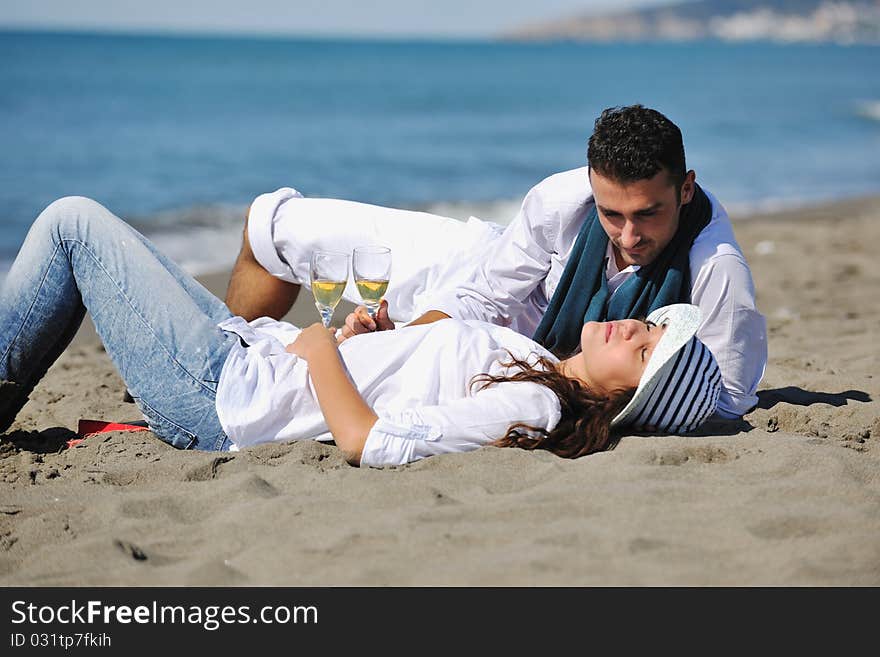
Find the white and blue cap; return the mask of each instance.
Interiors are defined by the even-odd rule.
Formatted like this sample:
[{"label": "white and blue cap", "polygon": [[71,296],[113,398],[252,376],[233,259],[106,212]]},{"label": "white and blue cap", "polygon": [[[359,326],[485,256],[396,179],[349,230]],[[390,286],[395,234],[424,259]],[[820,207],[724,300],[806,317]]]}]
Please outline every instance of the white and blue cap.
[{"label": "white and blue cap", "polygon": [[709,350],[695,335],[701,321],[701,310],[692,304],[674,304],[657,309],[647,317],[647,321],[666,328],[654,349],[633,397],[627,405],[611,422],[611,428],[629,427],[635,430],[678,434],[687,433],[696,429],[715,411],[721,388],[721,372],[715,359]]}]

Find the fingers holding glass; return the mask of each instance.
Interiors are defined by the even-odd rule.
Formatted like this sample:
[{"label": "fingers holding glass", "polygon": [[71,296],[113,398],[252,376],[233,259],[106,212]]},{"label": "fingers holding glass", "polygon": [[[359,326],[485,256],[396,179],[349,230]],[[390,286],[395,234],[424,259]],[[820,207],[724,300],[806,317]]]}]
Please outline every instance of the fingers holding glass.
[{"label": "fingers holding glass", "polygon": [[366,246],[354,248],[352,261],[354,278],[358,291],[371,318],[374,318],[388,287],[391,270],[391,252],[389,248],[380,246]]}]

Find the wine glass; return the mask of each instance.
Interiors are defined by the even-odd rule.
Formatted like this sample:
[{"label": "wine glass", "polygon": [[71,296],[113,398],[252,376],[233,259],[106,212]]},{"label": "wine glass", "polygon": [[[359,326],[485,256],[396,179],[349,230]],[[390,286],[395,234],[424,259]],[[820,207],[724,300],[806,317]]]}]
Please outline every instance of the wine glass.
[{"label": "wine glass", "polygon": [[353,274],[358,291],[371,318],[374,318],[388,287],[391,269],[391,249],[381,246],[364,246],[353,249]]},{"label": "wine glass", "polygon": [[314,251],[311,257],[310,266],[311,289],[315,300],[315,304],[321,316],[324,327],[329,327],[335,307],[341,298],[347,283],[349,274],[349,262],[350,258],[348,254],[329,251]]}]

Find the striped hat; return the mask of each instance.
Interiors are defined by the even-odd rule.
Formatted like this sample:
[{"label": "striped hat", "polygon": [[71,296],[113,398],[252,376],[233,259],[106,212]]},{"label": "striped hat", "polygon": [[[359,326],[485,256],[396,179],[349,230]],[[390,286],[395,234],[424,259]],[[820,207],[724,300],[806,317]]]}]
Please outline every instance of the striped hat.
[{"label": "striped hat", "polygon": [[631,401],[611,422],[612,427],[628,427],[635,430],[679,434],[695,430],[714,412],[721,389],[721,373],[716,361],[710,351],[695,335],[701,321],[701,313],[699,307],[689,304],[674,304],[657,309],[648,316],[647,320],[666,329],[655,347]]}]

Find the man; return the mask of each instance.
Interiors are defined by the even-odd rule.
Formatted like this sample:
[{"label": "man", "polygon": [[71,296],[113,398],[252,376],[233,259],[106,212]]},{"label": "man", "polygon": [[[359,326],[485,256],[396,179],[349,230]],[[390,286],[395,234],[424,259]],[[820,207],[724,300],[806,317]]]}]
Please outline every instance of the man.
[{"label": "man", "polygon": [[[513,328],[563,355],[575,347],[583,321],[643,317],[667,303],[686,301],[701,307],[703,320],[697,335],[713,352],[722,372],[724,385],[717,410],[724,417],[739,417],[753,407],[767,357],[765,318],[756,309],[752,277],[723,206],[696,184],[694,170],[687,170],[680,130],[660,112],[637,105],[606,110],[597,120],[588,147],[588,167],[560,173],[543,180],[528,193],[515,220],[498,236],[490,225],[474,220],[464,223],[440,217],[328,199],[305,199],[289,188],[258,197],[250,211],[250,220],[226,301],[232,311],[248,318],[264,315],[279,317],[289,309],[301,281],[308,280],[308,255],[313,249],[328,248],[347,251],[361,243],[385,243],[393,248],[394,269],[387,299],[392,318],[424,323],[448,317],[483,320]],[[343,336],[395,326],[387,314],[378,314],[374,322],[361,309],[347,318]]]}]

